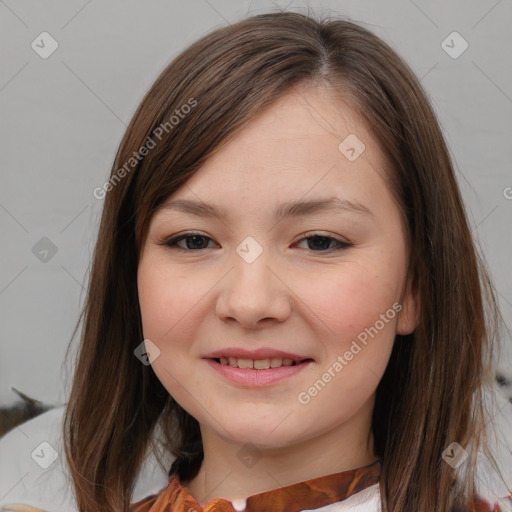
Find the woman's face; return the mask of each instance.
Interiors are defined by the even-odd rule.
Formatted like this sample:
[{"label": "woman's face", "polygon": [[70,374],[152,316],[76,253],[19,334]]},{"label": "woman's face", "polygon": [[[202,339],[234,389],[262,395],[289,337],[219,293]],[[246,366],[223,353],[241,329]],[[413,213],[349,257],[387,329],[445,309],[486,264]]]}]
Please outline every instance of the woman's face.
[{"label": "woman's face", "polygon": [[[352,423],[369,432],[374,393],[386,367],[396,333],[407,334],[416,327],[416,302],[410,293],[400,302],[405,276],[407,250],[399,212],[384,181],[385,163],[375,141],[350,105],[333,96],[327,88],[300,88],[282,97],[205,164],[153,217],[138,269],[138,286],[144,336],[161,351],[152,364],[153,370],[174,399],[201,423],[201,429],[227,441],[270,448],[313,439]],[[189,234],[168,247],[162,242]]]}]

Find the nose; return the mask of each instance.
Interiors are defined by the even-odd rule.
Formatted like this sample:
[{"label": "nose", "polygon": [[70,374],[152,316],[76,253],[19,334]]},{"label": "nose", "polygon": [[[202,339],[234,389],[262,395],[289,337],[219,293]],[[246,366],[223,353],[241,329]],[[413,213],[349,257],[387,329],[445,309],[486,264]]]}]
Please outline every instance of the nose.
[{"label": "nose", "polygon": [[236,322],[242,327],[250,329],[256,329],[274,321],[278,323],[283,321],[290,315],[291,307],[291,292],[284,279],[283,272],[279,272],[279,266],[267,256],[269,251],[263,251],[257,258],[253,260],[237,253],[232,257],[233,268],[220,283],[220,290],[216,305],[216,314],[222,321]]}]

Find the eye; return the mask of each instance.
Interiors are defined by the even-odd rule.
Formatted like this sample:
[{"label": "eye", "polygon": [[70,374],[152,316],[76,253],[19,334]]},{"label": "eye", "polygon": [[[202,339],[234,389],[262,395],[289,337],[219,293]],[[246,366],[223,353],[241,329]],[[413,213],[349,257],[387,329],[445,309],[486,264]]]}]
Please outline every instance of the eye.
[{"label": "eye", "polygon": [[[160,242],[160,244],[175,250],[186,252],[194,252],[207,248],[208,241],[213,241],[210,237],[194,232],[189,232]],[[297,243],[308,241],[308,248],[314,252],[328,252],[342,250],[352,246],[354,244],[332,237],[315,233],[307,233],[308,236],[303,236]],[[183,241],[185,246],[179,244]],[[334,243],[334,248],[330,245]]]},{"label": "eye", "polygon": [[[169,239],[163,242],[161,245],[165,245],[167,247],[178,250],[188,252],[196,250],[200,250],[205,248],[204,243],[205,240],[211,240],[210,238],[204,235],[197,233],[189,232]],[[178,245],[181,241],[185,241],[185,247]]]},{"label": "eye", "polygon": [[[315,252],[328,252],[342,250],[347,248],[353,246],[353,244],[348,242],[343,241],[339,239],[321,234],[313,233],[305,233],[307,235],[300,239],[298,243],[306,241],[308,242],[308,247]],[[336,243],[334,247],[329,247],[332,242]]]}]

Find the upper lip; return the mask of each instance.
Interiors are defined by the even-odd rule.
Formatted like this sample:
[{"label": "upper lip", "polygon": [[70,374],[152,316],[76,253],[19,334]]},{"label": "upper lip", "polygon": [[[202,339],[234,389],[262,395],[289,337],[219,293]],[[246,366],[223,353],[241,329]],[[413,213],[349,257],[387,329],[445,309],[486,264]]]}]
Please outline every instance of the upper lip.
[{"label": "upper lip", "polygon": [[306,359],[311,359],[311,358],[299,355],[294,353],[282,351],[270,348],[261,348],[253,350],[249,350],[241,348],[226,348],[211,352],[203,356],[203,358],[216,359],[222,357],[231,357],[255,360],[269,359],[273,358],[290,359],[294,361],[302,361]]}]

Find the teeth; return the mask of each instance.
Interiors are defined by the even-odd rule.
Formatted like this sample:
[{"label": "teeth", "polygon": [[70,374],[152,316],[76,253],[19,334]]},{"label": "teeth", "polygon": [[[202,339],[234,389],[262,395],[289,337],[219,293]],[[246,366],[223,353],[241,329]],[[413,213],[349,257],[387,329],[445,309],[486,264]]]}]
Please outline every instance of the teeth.
[{"label": "teeth", "polygon": [[271,360],[269,359],[265,359],[263,360],[254,360],[253,363],[253,367],[260,370],[267,369],[271,367]]},{"label": "teeth", "polygon": [[270,361],[270,366],[273,368],[282,366],[283,362],[283,360],[279,358],[271,358]]},{"label": "teeth", "polygon": [[228,358],[224,357],[220,357],[220,364],[224,365],[228,365],[233,367],[246,368],[252,368],[256,369],[261,370],[272,368],[277,368],[283,366],[291,366],[296,364],[292,359],[284,358],[270,358],[258,360],[254,360],[241,358],[230,357]]},{"label": "teeth", "polygon": [[238,367],[241,368],[253,368],[253,360],[247,359],[238,358]]}]

